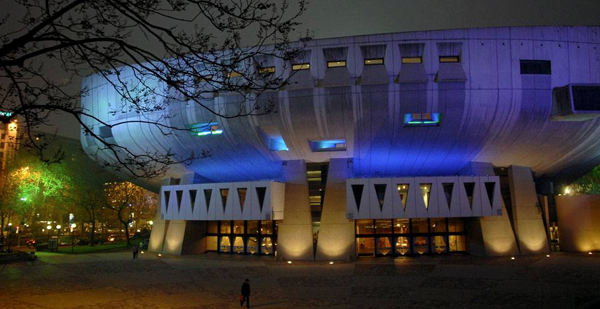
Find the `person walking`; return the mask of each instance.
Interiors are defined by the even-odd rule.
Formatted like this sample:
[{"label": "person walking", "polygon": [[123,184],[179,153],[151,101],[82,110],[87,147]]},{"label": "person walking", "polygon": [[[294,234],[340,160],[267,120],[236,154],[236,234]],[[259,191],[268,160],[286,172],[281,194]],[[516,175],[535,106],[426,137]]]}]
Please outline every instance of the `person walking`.
[{"label": "person walking", "polygon": [[136,245],[135,244],[132,248],[133,259],[137,259],[138,254],[139,250],[138,246]]},{"label": "person walking", "polygon": [[249,304],[250,288],[249,279],[245,279],[245,281],[243,284],[241,289],[240,306],[243,306],[243,304],[245,301],[248,309],[250,307]]}]

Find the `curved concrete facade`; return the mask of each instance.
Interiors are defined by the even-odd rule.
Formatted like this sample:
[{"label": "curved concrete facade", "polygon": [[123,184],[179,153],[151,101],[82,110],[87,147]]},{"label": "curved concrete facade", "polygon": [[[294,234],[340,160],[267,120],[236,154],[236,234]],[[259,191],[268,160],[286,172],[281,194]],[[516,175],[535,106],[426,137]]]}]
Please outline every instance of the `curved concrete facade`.
[{"label": "curved concrete facade", "polygon": [[[145,150],[186,154],[203,149],[211,150],[213,156],[186,167],[172,167],[170,174],[175,175],[192,171],[213,182],[260,180],[282,180],[281,161],[301,159],[310,162],[324,162],[334,158],[353,158],[353,173],[358,177],[455,175],[469,162],[488,162],[498,166],[519,165],[529,167],[540,175],[593,166],[600,162],[600,145],[598,120],[582,122],[559,122],[550,120],[553,88],[580,83],[600,83],[600,27],[533,27],[528,28],[500,28],[436,31],[364,36],[311,41],[307,48],[310,52],[310,75],[297,74],[294,79],[299,82],[282,91],[269,93],[263,97],[275,100],[275,112],[266,116],[229,119],[216,119],[223,127],[223,134],[217,136],[195,137],[181,132],[174,137],[165,137],[155,128],[137,123],[113,127],[113,134],[117,143],[138,151]],[[118,97],[102,78],[92,75],[83,82],[93,93],[82,100],[83,107],[91,110],[95,116],[114,123],[139,116],[123,114],[109,115],[109,106],[118,106]],[[215,120],[213,116],[198,106],[185,102],[171,102],[169,113],[175,116],[167,121],[179,127]],[[440,127],[410,128],[404,126],[404,116],[409,113],[442,113]],[[382,71],[368,72],[361,46],[383,45],[384,79],[380,78]],[[551,75],[520,74],[520,60],[547,60],[551,62]],[[312,152],[308,140],[342,139],[346,141],[346,150],[333,152]],[[289,151],[270,151],[260,133],[273,128],[281,135]],[[420,44],[422,65],[402,64],[401,50],[405,44]],[[342,48],[348,66],[340,68],[327,68],[324,49]],[[204,103],[216,107],[235,108],[237,97],[224,94]],[[444,72],[438,59],[443,52],[457,53],[461,61]],[[87,151],[94,151],[96,141],[82,137],[82,144]],[[282,69],[282,63],[276,63],[277,69]]]}]

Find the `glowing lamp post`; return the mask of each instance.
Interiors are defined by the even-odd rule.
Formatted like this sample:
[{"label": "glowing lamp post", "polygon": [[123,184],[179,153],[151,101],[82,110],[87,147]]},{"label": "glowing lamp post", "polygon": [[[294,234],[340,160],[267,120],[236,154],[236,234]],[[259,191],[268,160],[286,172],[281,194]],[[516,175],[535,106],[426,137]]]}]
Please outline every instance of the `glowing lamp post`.
[{"label": "glowing lamp post", "polygon": [[76,225],[77,224],[73,223],[70,225],[70,229],[72,241],[72,253],[74,253],[74,232],[73,234],[75,227],[76,229]]},{"label": "glowing lamp post", "polygon": [[60,244],[60,230],[62,226],[61,225],[57,225],[56,227],[57,233],[57,246],[56,248],[58,253],[58,248]]},{"label": "glowing lamp post", "polygon": [[8,251],[10,254],[11,250],[11,243],[12,227],[12,223],[8,223],[9,230],[8,233]]}]

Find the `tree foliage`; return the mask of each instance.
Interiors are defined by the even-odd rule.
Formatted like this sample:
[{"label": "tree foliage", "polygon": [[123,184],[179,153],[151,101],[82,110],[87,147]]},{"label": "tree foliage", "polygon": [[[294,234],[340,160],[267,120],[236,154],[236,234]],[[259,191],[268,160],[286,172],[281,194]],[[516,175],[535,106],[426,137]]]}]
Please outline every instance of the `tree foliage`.
[{"label": "tree foliage", "polygon": [[[48,124],[50,115],[58,111],[73,116],[82,126],[84,133],[96,139],[102,147],[99,151],[108,151],[113,159],[104,162],[115,167],[125,168],[130,174],[140,177],[154,177],[163,174],[169,165],[191,161],[209,155],[205,151],[185,157],[177,157],[169,150],[163,153],[136,152],[103,137],[98,132],[98,126],[113,128],[132,122],[146,123],[157,127],[167,134],[188,128],[175,127],[165,122],[165,116],[157,118],[149,115],[166,109],[173,100],[191,102],[211,112],[217,117],[236,117],[269,113],[272,108],[268,105],[260,106],[258,98],[264,90],[276,89],[286,83],[282,75],[258,78],[252,60],[260,56],[271,56],[286,60],[292,58],[298,50],[290,47],[289,36],[297,26],[296,19],[304,10],[304,1],[300,1],[297,11],[290,13],[288,3],[283,1],[278,5],[270,0],[70,0],[14,0],[16,8],[13,14],[0,14],[0,110],[23,120],[27,130],[28,144],[38,150],[43,160],[47,162],[59,161],[62,157],[45,155],[42,150],[47,146],[35,139],[30,130]],[[66,87],[77,80],[77,76],[85,76],[96,72],[115,89],[123,102],[111,102],[110,113],[135,113],[141,117],[109,123],[97,118],[78,104],[81,97],[90,95],[89,89],[68,91]],[[203,103],[203,98],[216,92],[236,92],[244,99],[234,112],[219,110]],[[253,41],[242,43],[242,35],[252,33]],[[130,72],[131,76],[122,76],[124,71]]]},{"label": "tree foliage", "polygon": [[570,187],[573,194],[584,195],[600,195],[600,166],[597,166],[591,171],[573,183]]},{"label": "tree foliage", "polygon": [[123,225],[128,245],[130,245],[129,234],[129,225],[133,220],[132,213],[139,213],[154,214],[157,201],[157,195],[146,190],[130,182],[124,182],[108,183],[105,189],[106,203],[106,207],[112,210],[116,213],[118,219],[121,223]]}]

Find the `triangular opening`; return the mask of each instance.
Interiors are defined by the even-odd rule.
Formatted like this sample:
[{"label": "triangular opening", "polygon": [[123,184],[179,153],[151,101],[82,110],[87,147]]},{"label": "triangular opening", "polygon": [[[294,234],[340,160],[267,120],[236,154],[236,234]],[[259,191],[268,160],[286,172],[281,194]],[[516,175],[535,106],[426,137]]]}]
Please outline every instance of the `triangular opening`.
[{"label": "triangular opening", "polygon": [[256,187],[256,190],[258,198],[259,205],[261,214],[263,209],[266,192],[266,187]]},{"label": "triangular opening", "polygon": [[485,182],[485,186],[489,201],[491,206],[493,207],[493,203],[495,191],[495,182]]},{"label": "triangular opening", "polygon": [[212,193],[212,189],[204,189],[204,195],[207,209],[207,213],[210,207],[211,197]]},{"label": "triangular opening", "polygon": [[181,190],[177,190],[176,193],[177,200],[177,204],[178,212],[180,212],[180,210],[182,199],[183,191]]},{"label": "triangular opening", "polygon": [[453,192],[454,183],[442,183],[443,188],[445,197],[447,202],[448,208],[450,208],[451,207]]},{"label": "triangular opening", "polygon": [[385,184],[376,184],[374,185],[378,201],[380,208],[381,212],[383,209],[383,205],[384,207],[386,189],[387,185]]},{"label": "triangular opening", "polygon": [[237,189],[239,201],[241,208],[242,213],[244,211],[244,207],[246,198],[247,188],[239,188]]},{"label": "triangular opening", "polygon": [[430,200],[431,188],[432,184],[430,183],[421,183],[420,186],[423,198],[424,204],[426,209],[428,209]]},{"label": "triangular opening", "polygon": [[356,206],[357,204],[357,208],[360,212],[361,201],[363,192],[364,185],[351,185],[353,193],[355,200]]},{"label": "triangular opening", "polygon": [[400,183],[396,185],[398,190],[398,194],[400,197],[400,202],[402,202],[402,209],[406,210],[406,203],[408,199],[408,190],[410,187],[410,185],[406,183]]},{"label": "triangular opening", "polygon": [[224,213],[226,208],[227,202],[227,201],[229,189],[220,189],[221,199],[222,197],[222,203],[223,211]]},{"label": "triangular opening", "polygon": [[473,200],[473,196],[474,192],[475,184],[474,182],[465,182],[464,185],[465,189],[469,204],[469,205],[472,209]]},{"label": "triangular opening", "polygon": [[191,208],[193,214],[194,211],[195,201],[197,194],[197,190],[189,190],[190,199],[191,203]]},{"label": "triangular opening", "polygon": [[168,213],[168,209],[170,197],[170,193],[172,192],[169,191],[164,191],[163,194],[164,192],[164,196],[166,212]]}]

